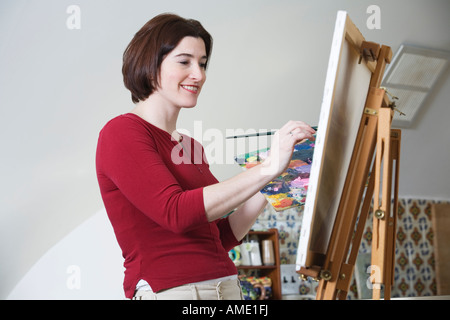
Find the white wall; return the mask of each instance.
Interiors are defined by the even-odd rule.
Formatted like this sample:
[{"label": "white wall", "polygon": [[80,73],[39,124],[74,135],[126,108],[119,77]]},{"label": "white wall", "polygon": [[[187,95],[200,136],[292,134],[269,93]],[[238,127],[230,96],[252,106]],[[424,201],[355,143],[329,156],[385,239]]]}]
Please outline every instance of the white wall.
[{"label": "white wall", "polygon": [[[449,23],[450,2],[446,0],[366,0],[362,1],[330,0],[268,0],[190,1],[170,0],[162,1],[136,0],[118,1],[96,0],[5,0],[0,3],[0,175],[2,182],[0,186],[0,297],[30,298],[53,297],[53,291],[60,297],[94,297],[88,279],[107,279],[100,266],[83,264],[95,253],[75,249],[84,245],[83,228],[96,226],[100,229],[87,238],[93,238],[95,234],[111,241],[103,244],[112,254],[118,245],[110,238],[108,221],[84,222],[103,208],[95,176],[94,159],[98,132],[108,119],[132,109],[129,93],[123,87],[121,75],[121,58],[124,49],[136,31],[153,16],[162,12],[172,12],[200,20],[214,37],[214,47],[206,84],[196,108],[182,113],[178,126],[194,132],[194,121],[202,121],[203,132],[212,127],[223,131],[234,128],[276,129],[292,118],[317,123],[336,12],[341,9],[346,10],[367,39],[390,45],[395,52],[403,41],[450,51]],[[404,131],[400,194],[412,197],[450,199],[450,172],[447,168],[450,158],[447,138],[450,134],[449,117],[450,81],[448,77],[434,95],[416,126]],[[82,290],[68,293],[64,287],[67,263],[82,266]],[[381,30],[366,29],[367,7],[377,3],[381,9]],[[66,22],[70,15],[65,11],[73,3],[81,8],[81,29],[67,29]],[[220,180],[241,172],[234,164],[212,164],[212,170]],[[69,257],[70,249],[77,253],[75,261],[59,261],[60,257]],[[116,269],[118,261],[111,257],[111,268]],[[60,287],[41,286],[39,280]],[[97,278],[88,276],[98,270]],[[29,292],[21,289],[33,286]]]},{"label": "white wall", "polygon": [[6,299],[47,299],[58,300],[67,299],[118,300],[125,299],[122,287],[123,277],[123,260],[112,229],[109,224],[105,210],[100,210],[71,232],[43,255],[19,282]]}]

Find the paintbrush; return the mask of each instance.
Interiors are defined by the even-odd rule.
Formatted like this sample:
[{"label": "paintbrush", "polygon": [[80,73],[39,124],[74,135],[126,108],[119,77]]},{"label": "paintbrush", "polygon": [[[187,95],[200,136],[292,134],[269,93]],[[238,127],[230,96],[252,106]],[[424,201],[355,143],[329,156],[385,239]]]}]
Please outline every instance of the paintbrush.
[{"label": "paintbrush", "polygon": [[[242,138],[251,137],[264,136],[271,135],[275,134],[276,130],[274,131],[262,132],[258,133],[248,134],[241,135],[231,136],[226,137],[226,139],[231,139]],[[311,127],[311,128],[317,131],[318,127],[316,126]]]}]

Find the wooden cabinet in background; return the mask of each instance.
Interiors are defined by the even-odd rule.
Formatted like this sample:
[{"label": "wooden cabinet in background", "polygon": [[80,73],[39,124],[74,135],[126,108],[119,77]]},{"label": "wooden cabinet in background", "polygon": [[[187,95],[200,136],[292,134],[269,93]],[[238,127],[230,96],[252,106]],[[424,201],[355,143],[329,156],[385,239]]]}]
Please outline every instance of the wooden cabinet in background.
[{"label": "wooden cabinet in background", "polygon": [[262,265],[258,266],[252,265],[248,266],[244,265],[241,265],[237,267],[240,272],[246,273],[252,270],[257,270],[260,277],[268,276],[272,281],[272,299],[277,300],[281,300],[281,293],[280,256],[279,245],[278,230],[274,228],[266,231],[249,231],[248,235],[249,237],[256,236],[260,244],[260,249],[263,240],[272,240],[273,244],[275,263],[274,265]]}]

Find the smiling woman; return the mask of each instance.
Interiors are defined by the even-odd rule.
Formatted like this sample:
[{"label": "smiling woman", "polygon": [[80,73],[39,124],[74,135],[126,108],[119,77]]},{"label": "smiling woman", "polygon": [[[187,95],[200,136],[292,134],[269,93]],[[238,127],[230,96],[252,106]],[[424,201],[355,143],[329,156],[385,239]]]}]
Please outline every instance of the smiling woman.
[{"label": "smiling woman", "polygon": [[[125,51],[123,61],[123,73],[125,86],[130,90],[135,106],[131,112],[114,118],[105,125],[99,136],[96,159],[97,176],[106,210],[124,258],[125,274],[124,286],[126,297],[136,299],[243,299],[235,265],[229,258],[228,251],[235,247],[247,233],[266,204],[266,199],[259,191],[286,168],[292,155],[294,145],[305,138],[311,138],[315,131],[302,121],[290,121],[275,134],[270,156],[262,163],[220,184],[210,171],[201,143],[177,132],[176,127],[178,116],[182,109],[194,107],[206,78],[206,68],[211,52],[212,39],[208,32],[196,20],[188,20],[172,14],[163,14],[152,19],[139,30]],[[183,161],[174,161],[173,154],[174,149],[176,154]]]}]

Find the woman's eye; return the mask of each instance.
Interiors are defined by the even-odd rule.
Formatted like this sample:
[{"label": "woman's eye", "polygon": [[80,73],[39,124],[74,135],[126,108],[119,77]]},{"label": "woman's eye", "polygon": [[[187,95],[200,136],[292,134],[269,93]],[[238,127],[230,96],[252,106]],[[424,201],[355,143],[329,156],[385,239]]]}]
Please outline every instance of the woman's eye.
[{"label": "woman's eye", "polygon": [[[186,66],[190,65],[191,62],[187,60],[183,60],[178,62],[181,63],[179,64]],[[203,63],[199,63],[199,65],[202,69],[206,69],[206,67],[207,63],[205,62]]]}]

